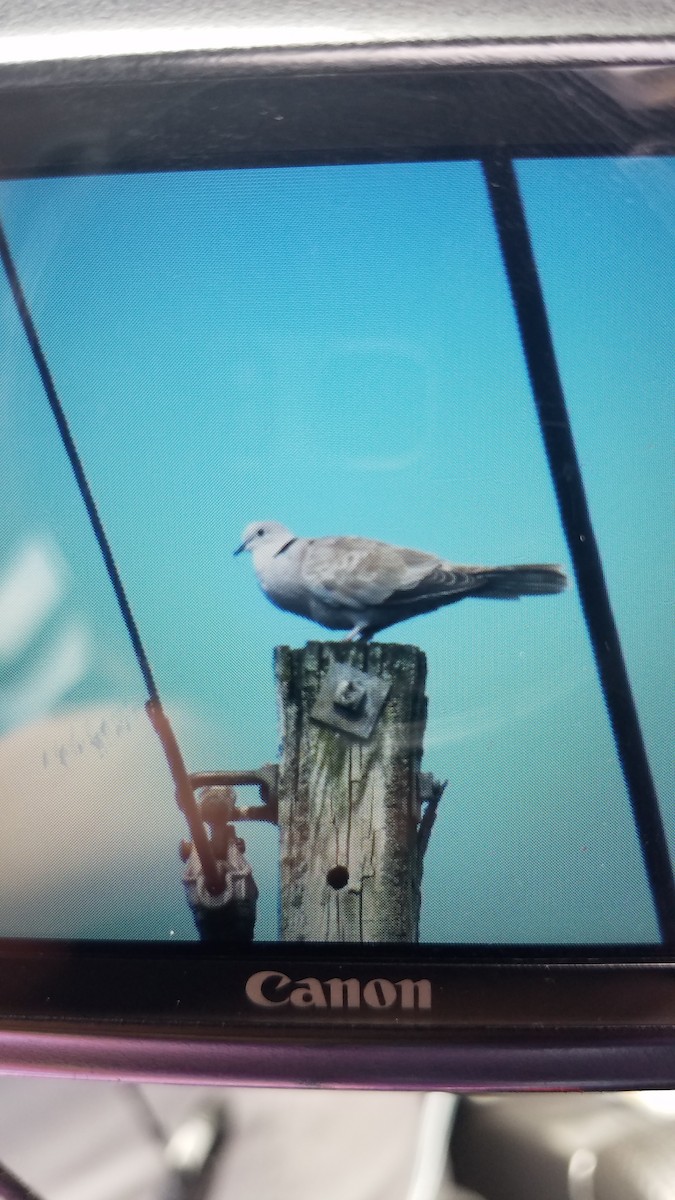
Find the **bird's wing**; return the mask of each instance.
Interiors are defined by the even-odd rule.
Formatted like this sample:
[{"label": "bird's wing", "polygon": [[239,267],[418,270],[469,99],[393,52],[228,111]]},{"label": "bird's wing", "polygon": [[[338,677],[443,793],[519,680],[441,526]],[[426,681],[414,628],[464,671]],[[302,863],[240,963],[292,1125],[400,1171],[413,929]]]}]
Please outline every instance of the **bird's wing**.
[{"label": "bird's wing", "polygon": [[402,548],[358,537],[327,537],[309,541],[303,564],[303,582],[315,597],[326,605],[357,610],[390,603],[414,603],[424,596],[456,591],[463,592],[472,588],[470,577],[460,568],[457,572],[435,556],[421,551]]}]

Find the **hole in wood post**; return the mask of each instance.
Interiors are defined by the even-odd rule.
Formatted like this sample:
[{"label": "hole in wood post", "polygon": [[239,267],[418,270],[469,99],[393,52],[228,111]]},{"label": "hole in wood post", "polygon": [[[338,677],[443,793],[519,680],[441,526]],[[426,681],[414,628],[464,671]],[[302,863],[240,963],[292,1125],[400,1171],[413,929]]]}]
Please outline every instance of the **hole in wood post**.
[{"label": "hole in wood post", "polygon": [[345,866],[337,865],[328,870],[326,878],[328,885],[337,891],[343,889],[349,881],[349,872]]}]

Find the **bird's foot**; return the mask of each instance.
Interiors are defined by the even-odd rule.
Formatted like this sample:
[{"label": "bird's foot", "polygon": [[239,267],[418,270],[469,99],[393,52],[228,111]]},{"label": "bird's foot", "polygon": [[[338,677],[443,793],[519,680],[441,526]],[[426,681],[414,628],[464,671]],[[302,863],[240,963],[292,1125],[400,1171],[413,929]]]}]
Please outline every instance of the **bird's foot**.
[{"label": "bird's foot", "polygon": [[364,624],[358,624],[341,640],[353,643],[369,640],[369,634],[368,627]]}]

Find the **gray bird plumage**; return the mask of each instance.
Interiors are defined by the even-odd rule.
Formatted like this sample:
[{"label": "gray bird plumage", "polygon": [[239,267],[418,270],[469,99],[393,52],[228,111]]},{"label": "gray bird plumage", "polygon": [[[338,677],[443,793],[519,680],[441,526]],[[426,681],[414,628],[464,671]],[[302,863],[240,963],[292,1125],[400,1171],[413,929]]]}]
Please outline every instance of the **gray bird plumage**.
[{"label": "gray bird plumage", "polygon": [[343,536],[301,539],[277,521],[250,523],[243,532],[241,544],[235,552],[250,551],[258,581],[264,593],[277,607],[310,619],[330,629],[348,631],[347,640],[368,640],[374,634],[397,623],[471,596],[498,599],[515,599],[524,595],[556,594],[564,590],[568,581],[561,567],[547,563],[492,567],[455,565],[423,551],[399,547],[361,537]]}]

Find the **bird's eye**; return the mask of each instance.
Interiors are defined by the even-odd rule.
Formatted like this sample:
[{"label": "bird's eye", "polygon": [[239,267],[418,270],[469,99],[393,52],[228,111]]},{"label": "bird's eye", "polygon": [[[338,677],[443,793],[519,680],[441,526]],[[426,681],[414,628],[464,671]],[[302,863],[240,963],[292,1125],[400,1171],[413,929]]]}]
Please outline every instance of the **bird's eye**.
[{"label": "bird's eye", "polygon": [[264,532],[264,531],[261,527],[257,532],[257,536],[263,536]]}]

